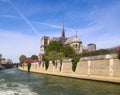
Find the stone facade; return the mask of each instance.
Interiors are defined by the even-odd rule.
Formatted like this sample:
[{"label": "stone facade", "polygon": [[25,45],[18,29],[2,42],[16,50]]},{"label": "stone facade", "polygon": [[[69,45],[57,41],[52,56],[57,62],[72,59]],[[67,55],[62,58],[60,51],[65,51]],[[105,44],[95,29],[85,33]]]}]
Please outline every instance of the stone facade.
[{"label": "stone facade", "polygon": [[120,77],[120,60],[116,59],[114,59],[113,72],[113,76],[116,77]]},{"label": "stone facade", "polygon": [[41,40],[40,53],[43,54],[44,54],[46,48],[49,43],[50,40],[48,36],[43,36],[41,39]]},{"label": "stone facade", "polygon": [[82,53],[83,49],[82,47],[82,43],[77,36],[78,35],[74,36],[70,38],[67,39],[64,44],[67,45],[71,45],[69,46],[73,47],[77,54],[78,54]]}]

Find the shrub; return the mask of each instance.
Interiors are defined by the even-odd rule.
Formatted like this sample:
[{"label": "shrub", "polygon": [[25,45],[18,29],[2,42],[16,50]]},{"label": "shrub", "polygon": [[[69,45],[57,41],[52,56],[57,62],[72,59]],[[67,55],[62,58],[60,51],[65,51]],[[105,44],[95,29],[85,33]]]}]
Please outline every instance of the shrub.
[{"label": "shrub", "polygon": [[120,54],[119,52],[117,57],[120,61]]},{"label": "shrub", "polygon": [[75,57],[71,60],[72,64],[72,71],[75,72],[77,64],[78,63],[80,58],[79,57]]},{"label": "shrub", "polygon": [[45,60],[45,69],[47,70],[49,66],[49,60]]},{"label": "shrub", "polygon": [[120,61],[120,46],[116,47],[117,55],[117,57]]},{"label": "shrub", "polygon": [[111,49],[100,49],[95,51],[89,52],[84,52],[81,54],[75,55],[71,55],[71,57],[75,57],[76,56],[81,57],[85,57],[92,56],[101,55],[110,54],[117,53],[115,49],[113,48],[109,48]]},{"label": "shrub", "polygon": [[30,72],[31,64],[31,62],[28,62],[27,66],[28,64],[28,72]]}]

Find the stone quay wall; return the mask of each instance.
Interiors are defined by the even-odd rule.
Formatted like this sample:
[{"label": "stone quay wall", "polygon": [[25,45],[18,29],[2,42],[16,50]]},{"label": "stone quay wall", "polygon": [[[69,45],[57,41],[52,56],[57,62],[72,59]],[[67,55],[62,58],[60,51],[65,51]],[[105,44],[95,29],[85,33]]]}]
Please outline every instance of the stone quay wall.
[{"label": "stone quay wall", "polygon": [[[106,55],[102,55],[89,57],[82,57],[78,63],[77,64],[76,70],[74,73],[72,70],[72,64],[71,59],[67,60],[63,60],[62,64],[61,66],[59,61],[58,60],[57,65],[53,65],[51,61],[49,64],[49,66],[47,70],[46,71],[44,63],[40,62],[42,63],[32,63],[30,71],[33,72],[46,74],[62,76],[76,78],[85,79],[96,80],[100,81],[113,82],[120,83],[120,60],[119,60],[115,57],[118,55],[114,54],[108,55],[110,54]],[[27,65],[22,66],[24,67],[19,67],[20,71],[21,70],[27,71]]]}]

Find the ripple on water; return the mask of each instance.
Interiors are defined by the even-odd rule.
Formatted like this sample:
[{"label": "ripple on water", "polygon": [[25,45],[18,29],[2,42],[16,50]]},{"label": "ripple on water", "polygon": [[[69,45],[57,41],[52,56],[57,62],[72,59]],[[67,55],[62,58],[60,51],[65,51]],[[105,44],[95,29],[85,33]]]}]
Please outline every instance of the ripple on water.
[{"label": "ripple on water", "polygon": [[0,78],[0,82],[2,82],[6,80],[2,78],[1,80]]},{"label": "ripple on water", "polygon": [[17,83],[10,83],[6,84],[8,83],[2,83],[4,84],[0,84],[0,95],[38,95],[38,94],[32,91],[28,85],[25,85]]}]

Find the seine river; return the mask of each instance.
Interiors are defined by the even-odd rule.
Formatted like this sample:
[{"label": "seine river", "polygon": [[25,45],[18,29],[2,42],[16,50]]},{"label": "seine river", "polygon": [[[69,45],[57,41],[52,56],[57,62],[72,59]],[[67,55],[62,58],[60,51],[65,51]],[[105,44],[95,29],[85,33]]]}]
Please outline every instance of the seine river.
[{"label": "seine river", "polygon": [[107,83],[101,82],[91,81],[85,80],[73,79],[61,77],[47,75],[41,74],[29,73],[21,71],[16,68],[11,68],[13,69],[8,69],[0,70],[0,95],[120,95],[120,85],[116,84]]}]

